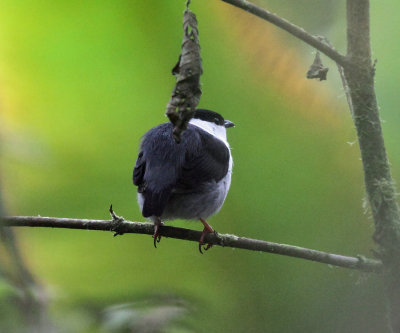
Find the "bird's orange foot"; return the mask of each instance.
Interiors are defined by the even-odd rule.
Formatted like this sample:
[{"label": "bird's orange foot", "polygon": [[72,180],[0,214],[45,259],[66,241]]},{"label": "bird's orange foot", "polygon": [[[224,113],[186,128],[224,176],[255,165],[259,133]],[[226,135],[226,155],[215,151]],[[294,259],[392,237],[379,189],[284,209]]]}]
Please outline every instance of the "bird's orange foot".
[{"label": "bird's orange foot", "polygon": [[206,251],[210,249],[213,245],[211,244],[204,245],[204,239],[207,234],[216,232],[213,229],[204,219],[200,218],[200,220],[204,226],[204,228],[199,241],[199,251],[202,255],[203,254],[202,249],[203,249]]},{"label": "bird's orange foot", "polygon": [[161,221],[162,220],[157,220],[154,224],[154,228],[153,241],[154,247],[157,248],[157,243],[159,243],[161,239],[161,235],[159,234],[160,228],[163,224]]}]

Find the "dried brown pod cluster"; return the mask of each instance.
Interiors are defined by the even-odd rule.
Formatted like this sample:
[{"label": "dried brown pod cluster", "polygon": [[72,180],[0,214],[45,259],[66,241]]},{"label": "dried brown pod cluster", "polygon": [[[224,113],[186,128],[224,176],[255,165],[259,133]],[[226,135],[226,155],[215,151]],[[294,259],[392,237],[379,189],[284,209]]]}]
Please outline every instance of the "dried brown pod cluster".
[{"label": "dried brown pod cluster", "polygon": [[176,83],[170,100],[166,109],[166,114],[174,126],[173,135],[176,142],[179,143],[181,134],[187,127],[188,122],[192,118],[201,96],[202,92],[201,90],[200,77],[202,73],[202,68],[200,52],[199,35],[197,20],[195,15],[188,7],[189,1],[184,14],[183,26],[184,34],[181,50],[178,62],[172,70],[172,74],[176,76]]}]

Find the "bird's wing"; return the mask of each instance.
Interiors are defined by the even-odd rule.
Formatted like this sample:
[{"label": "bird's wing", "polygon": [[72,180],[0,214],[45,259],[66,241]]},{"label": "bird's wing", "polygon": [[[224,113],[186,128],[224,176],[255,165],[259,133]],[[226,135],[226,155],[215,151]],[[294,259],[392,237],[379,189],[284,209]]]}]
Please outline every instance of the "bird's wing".
[{"label": "bird's wing", "polygon": [[181,143],[177,144],[172,137],[172,123],[165,123],[152,129],[145,134],[142,141],[141,148],[133,173],[133,183],[138,187],[138,191],[142,193],[144,198],[142,213],[144,217],[155,216],[161,216],[166,204],[173,190],[189,192],[195,191],[197,186],[205,182],[219,181],[227,174],[229,163],[229,150],[224,143],[197,127],[189,124],[188,129],[183,133]]},{"label": "bird's wing", "polygon": [[138,186],[138,192],[142,193],[144,199],[142,213],[143,217],[156,216],[161,216],[173,188],[177,181],[185,156],[185,145],[175,143],[172,134],[172,124],[166,123],[149,130],[143,137],[138,157],[133,172],[133,181],[134,185]]},{"label": "bird's wing", "polygon": [[143,180],[145,172],[146,166],[146,162],[143,157],[143,151],[140,151],[137,158],[133,172],[133,184],[139,187],[138,191],[141,192],[143,191],[143,188],[141,188],[143,184]]},{"label": "bird's wing", "polygon": [[179,187],[187,188],[190,192],[191,187],[194,191],[200,184],[213,181],[217,182],[224,178],[228,171],[230,154],[229,149],[223,142],[210,134],[198,128],[192,129],[194,138],[195,136],[198,143],[196,151],[191,149],[192,153],[186,153],[185,161],[182,167],[182,174],[178,181]]}]

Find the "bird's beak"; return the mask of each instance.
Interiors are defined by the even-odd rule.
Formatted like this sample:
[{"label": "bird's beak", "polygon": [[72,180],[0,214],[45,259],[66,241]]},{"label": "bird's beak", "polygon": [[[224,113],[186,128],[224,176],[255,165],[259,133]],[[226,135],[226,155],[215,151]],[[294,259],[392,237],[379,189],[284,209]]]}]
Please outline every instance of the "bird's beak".
[{"label": "bird's beak", "polygon": [[224,127],[227,128],[234,127],[235,125],[234,123],[228,120],[225,120],[224,123]]}]

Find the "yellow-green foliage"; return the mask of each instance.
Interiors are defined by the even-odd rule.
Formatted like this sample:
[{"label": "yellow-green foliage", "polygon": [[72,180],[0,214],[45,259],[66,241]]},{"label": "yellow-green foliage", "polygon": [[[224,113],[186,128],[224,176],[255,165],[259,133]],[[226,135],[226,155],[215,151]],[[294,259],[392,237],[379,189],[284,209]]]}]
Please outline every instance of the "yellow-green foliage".
[{"label": "yellow-green foliage", "polygon": [[[141,135],[148,129],[167,120],[163,114],[175,81],[170,73],[180,51],[183,1],[27,1],[3,0],[0,5],[0,92],[3,153],[2,184],[6,203],[11,214],[106,219],[111,202],[117,213],[131,220],[143,220],[138,209],[131,175]],[[305,80],[305,74],[313,56],[299,42],[287,41],[283,32],[220,1],[194,1],[191,6],[199,21],[203,66],[201,107],[215,109],[237,125],[228,134],[235,163],[231,190],[223,209],[209,221],[217,231],[351,255],[368,254],[371,247],[372,223],[362,211],[363,179],[357,144],[349,146],[356,138],[339,81],[331,64],[327,84]],[[202,256],[194,243],[163,239],[156,250],[149,236],[129,235],[113,238],[111,233],[42,229],[19,230],[20,244],[31,269],[54,293],[53,305],[67,316],[71,309],[87,309],[87,304],[96,304],[99,309],[116,303],[133,302],[149,295],[173,295],[184,298],[193,306],[186,324],[200,332],[376,332],[381,325],[381,296],[374,292],[374,277],[360,283],[360,273],[273,255],[215,247]],[[398,73],[398,43],[379,25],[383,18],[386,30],[395,29],[384,15],[399,12],[375,1],[372,27],[386,38],[373,38],[376,52],[380,55],[377,69],[378,97],[384,107],[383,118],[391,122],[385,129],[390,157],[399,152]],[[320,25],[321,34],[334,27],[332,43],[344,38],[343,18],[333,17],[330,26]],[[176,221],[174,225],[201,229],[200,224]],[[291,15],[301,24],[304,16]],[[308,12],[310,21],[317,14]],[[279,1],[274,7],[279,13]],[[392,7],[400,5],[392,0]]]}]

